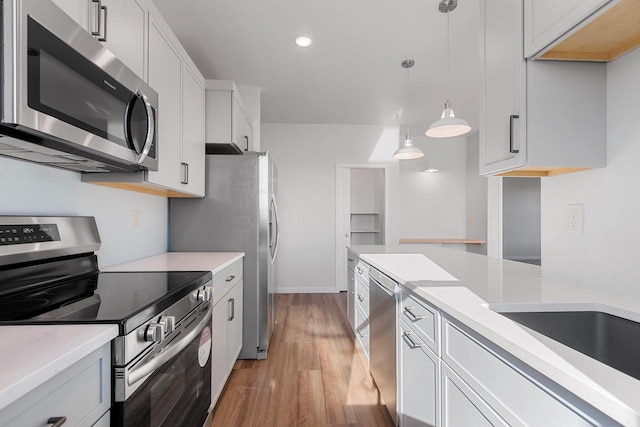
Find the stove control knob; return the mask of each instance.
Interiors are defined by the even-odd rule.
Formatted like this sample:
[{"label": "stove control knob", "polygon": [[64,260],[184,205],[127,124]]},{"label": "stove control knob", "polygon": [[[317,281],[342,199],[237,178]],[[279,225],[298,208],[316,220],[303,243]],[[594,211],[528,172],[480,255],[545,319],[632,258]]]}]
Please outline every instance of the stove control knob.
[{"label": "stove control knob", "polygon": [[205,288],[198,290],[196,294],[196,300],[200,302],[205,302],[211,300],[212,296],[212,292],[210,287],[205,287]]},{"label": "stove control knob", "polygon": [[164,329],[163,324],[159,323],[150,323],[147,328],[145,332],[144,337],[145,341],[150,342],[161,342],[164,337]]},{"label": "stove control knob", "polygon": [[165,330],[167,334],[169,334],[175,330],[175,317],[173,316],[164,316],[160,319],[159,323],[163,325]]}]

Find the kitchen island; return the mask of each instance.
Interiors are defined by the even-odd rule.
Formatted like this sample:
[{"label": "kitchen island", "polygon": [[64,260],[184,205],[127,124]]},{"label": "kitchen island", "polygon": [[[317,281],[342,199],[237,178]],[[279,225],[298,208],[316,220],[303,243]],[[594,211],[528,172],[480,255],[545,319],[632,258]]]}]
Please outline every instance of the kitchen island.
[{"label": "kitchen island", "polygon": [[[414,296],[430,305],[442,315],[442,322],[435,327],[444,337],[441,350],[446,363],[448,325],[457,326],[482,347],[489,349],[531,380],[553,391],[554,399],[562,400],[564,405],[586,412],[586,424],[607,425],[606,417],[611,418],[610,422],[630,426],[640,426],[640,381],[502,316],[499,311],[599,311],[640,322],[640,306],[638,302],[541,278],[541,267],[428,245],[389,246],[353,246],[348,249],[363,261],[398,282],[402,291]],[[500,399],[489,392],[486,400]],[[602,413],[606,421],[598,421]]]}]

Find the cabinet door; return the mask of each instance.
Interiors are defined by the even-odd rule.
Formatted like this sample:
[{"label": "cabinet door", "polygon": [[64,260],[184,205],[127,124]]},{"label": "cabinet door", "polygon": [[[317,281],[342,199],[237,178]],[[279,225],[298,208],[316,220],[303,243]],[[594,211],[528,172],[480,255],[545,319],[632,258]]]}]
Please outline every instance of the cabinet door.
[{"label": "cabinet door", "polygon": [[480,174],[491,174],[523,166],[527,160],[525,132],[526,127],[525,94],[526,71],[522,43],[522,2],[507,0],[483,0],[481,4],[482,70],[482,86],[480,116]]},{"label": "cabinet door", "polygon": [[248,116],[244,116],[244,132],[243,139],[244,145],[243,149],[247,151],[252,151],[253,132],[253,128]]},{"label": "cabinet door", "polygon": [[204,197],[205,185],[205,135],[204,88],[198,83],[198,79],[185,64],[183,68],[182,105],[182,162],[183,171],[182,190],[188,192]]},{"label": "cabinet door", "polygon": [[96,350],[28,393],[19,399],[0,410],[0,427],[40,427],[48,425],[47,420],[52,417],[67,417],[66,425],[73,426],[90,426],[97,422],[109,409],[111,405],[111,356],[110,352],[111,344],[107,344]]},{"label": "cabinet door", "polygon": [[354,330],[354,324],[355,294],[355,277],[354,272],[351,268],[347,268],[347,317],[352,330]]},{"label": "cabinet door", "polygon": [[[102,11],[100,17],[102,21],[102,34],[97,37],[115,56],[140,77],[144,78],[144,70],[146,23],[146,10],[135,0],[101,0],[103,5],[106,9]],[[92,14],[93,28],[98,29],[95,20],[96,14]]]},{"label": "cabinet door", "polygon": [[611,0],[565,0],[561,1],[553,0],[524,0],[524,41],[525,57],[531,58],[553,43],[603,6],[611,2]]},{"label": "cabinet door", "polygon": [[158,171],[150,171],[148,177],[149,182],[168,188],[180,190],[181,160],[181,77],[182,65],[180,57],[173,49],[169,41],[164,35],[164,31],[150,13],[149,22],[149,85],[159,94],[158,125]]},{"label": "cabinet door", "polygon": [[403,324],[400,328],[400,358],[401,362],[400,383],[400,418],[404,427],[414,427],[439,426],[439,366],[440,362],[438,358],[416,335],[412,334],[409,327]]},{"label": "cabinet door", "polygon": [[232,142],[234,143],[244,151],[246,147],[246,143],[244,139],[245,129],[245,124],[244,113],[239,103],[237,95],[235,92],[232,92],[232,112],[231,116],[232,136],[231,134]]},{"label": "cabinet door", "polygon": [[212,405],[214,405],[221,393],[226,381],[228,375],[227,352],[227,334],[228,312],[228,306],[225,298],[214,306],[212,314],[212,366]]},{"label": "cabinet door", "polygon": [[442,363],[442,427],[484,427],[501,426],[506,427],[509,425],[493,411],[486,402],[482,399],[461,379],[444,363]]},{"label": "cabinet door", "polygon": [[53,0],[54,5],[55,4],[72,18],[77,23],[88,32],[90,32],[89,24],[89,19],[92,14],[97,12],[97,3],[94,3],[90,0]]},{"label": "cabinet door", "polygon": [[228,323],[228,336],[227,359],[227,368],[229,372],[232,370],[242,347],[243,336],[242,332],[243,328],[243,281],[240,281],[231,291],[227,298],[228,315],[227,319]]}]

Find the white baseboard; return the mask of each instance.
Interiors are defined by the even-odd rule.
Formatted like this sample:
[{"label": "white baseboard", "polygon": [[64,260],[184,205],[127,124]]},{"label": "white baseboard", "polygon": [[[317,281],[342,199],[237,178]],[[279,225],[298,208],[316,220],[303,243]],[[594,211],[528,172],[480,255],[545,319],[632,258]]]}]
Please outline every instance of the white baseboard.
[{"label": "white baseboard", "polygon": [[278,287],[275,293],[337,293],[336,287],[289,287],[291,288],[285,287]]}]

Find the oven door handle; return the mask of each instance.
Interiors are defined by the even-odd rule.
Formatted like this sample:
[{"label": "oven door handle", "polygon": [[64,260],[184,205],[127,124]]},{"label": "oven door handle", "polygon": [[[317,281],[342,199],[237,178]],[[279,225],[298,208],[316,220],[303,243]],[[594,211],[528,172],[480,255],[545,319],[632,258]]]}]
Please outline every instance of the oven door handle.
[{"label": "oven door handle", "polygon": [[197,335],[201,333],[203,330],[210,322],[212,310],[212,305],[211,303],[203,319],[199,322],[195,328],[178,341],[167,348],[164,349],[148,362],[132,370],[127,377],[127,384],[131,386],[141,380],[166,363],[186,348]]}]

